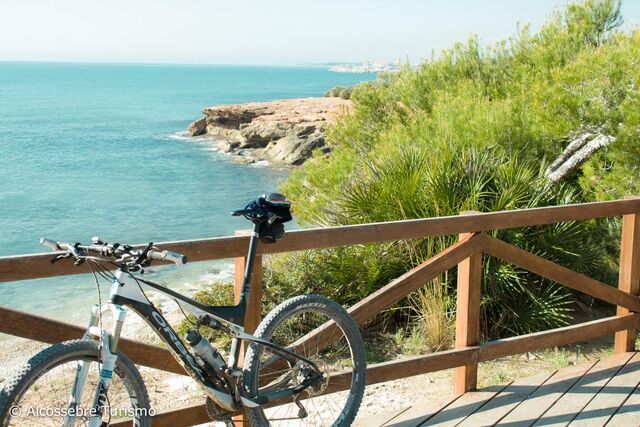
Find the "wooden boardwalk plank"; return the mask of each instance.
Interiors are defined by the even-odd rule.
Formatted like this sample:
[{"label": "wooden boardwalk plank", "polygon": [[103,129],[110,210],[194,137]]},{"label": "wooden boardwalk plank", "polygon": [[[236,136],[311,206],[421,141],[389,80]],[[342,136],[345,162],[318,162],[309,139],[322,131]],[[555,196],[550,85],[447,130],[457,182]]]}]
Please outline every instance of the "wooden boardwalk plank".
[{"label": "wooden boardwalk plank", "polygon": [[457,425],[489,401],[507,387],[509,384],[487,387],[477,391],[469,392],[461,396],[445,408],[441,410],[431,418],[421,425],[424,426],[438,426],[440,427]]},{"label": "wooden boardwalk plank", "polygon": [[416,427],[422,424],[430,418],[457,400],[459,396],[450,395],[448,396],[437,398],[433,398],[433,397],[420,399],[413,403],[411,408],[403,412],[386,423],[384,427]]},{"label": "wooden boardwalk plank", "polygon": [[604,426],[612,416],[635,390],[640,381],[640,353],[636,353],[622,369],[613,377],[606,384],[569,425],[573,427],[587,427]]},{"label": "wooden boardwalk plank", "polygon": [[638,424],[640,415],[640,386],[638,386],[625,402],[621,408],[614,415],[607,424],[607,427],[626,427]]},{"label": "wooden boardwalk plank", "polygon": [[514,380],[509,386],[470,416],[463,421],[459,426],[472,427],[494,425],[510,412],[524,400],[532,394],[554,374],[554,372],[546,372],[533,376]]},{"label": "wooden boardwalk plank", "polygon": [[585,406],[590,402],[593,397],[609,380],[612,376],[616,374],[627,361],[631,359],[633,353],[616,354],[598,362],[575,383],[569,390],[556,400],[550,408],[540,416],[534,426],[567,426]]},{"label": "wooden boardwalk plank", "polygon": [[539,417],[545,413],[563,394],[578,382],[580,378],[597,363],[595,361],[587,365],[571,366],[559,370],[541,386],[516,407],[496,425],[513,427],[518,426],[529,426],[535,423]]},{"label": "wooden boardwalk plank", "polygon": [[357,420],[356,426],[414,427],[423,426],[459,426],[466,427],[499,425],[513,427],[518,426],[576,426],[580,427],[605,425],[615,427],[640,426],[640,353],[615,354],[605,359],[578,366],[563,368],[554,373],[543,373],[530,377],[517,380],[505,385],[489,387],[459,396],[447,396],[423,398],[398,410]]},{"label": "wooden boardwalk plank", "polygon": [[376,414],[361,418],[356,418],[355,422],[353,423],[353,427],[372,427],[376,426],[380,427],[385,425],[391,420],[401,414],[412,408],[410,405],[404,407],[396,410],[378,414]]}]

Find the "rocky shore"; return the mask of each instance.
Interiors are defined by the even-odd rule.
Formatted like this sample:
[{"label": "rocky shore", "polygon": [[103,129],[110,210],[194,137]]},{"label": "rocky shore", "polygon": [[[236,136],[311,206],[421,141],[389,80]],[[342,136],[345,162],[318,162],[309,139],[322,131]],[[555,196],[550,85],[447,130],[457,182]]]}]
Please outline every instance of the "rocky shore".
[{"label": "rocky shore", "polygon": [[351,101],[337,97],[292,99],[231,105],[220,105],[203,109],[204,117],[190,124],[188,131],[191,136],[208,136],[214,138],[222,151],[237,154],[237,160],[249,163],[260,160],[266,160],[274,164],[301,165],[317,149],[328,153],[325,130],[327,125],[332,123],[340,114],[348,114],[351,110]]}]

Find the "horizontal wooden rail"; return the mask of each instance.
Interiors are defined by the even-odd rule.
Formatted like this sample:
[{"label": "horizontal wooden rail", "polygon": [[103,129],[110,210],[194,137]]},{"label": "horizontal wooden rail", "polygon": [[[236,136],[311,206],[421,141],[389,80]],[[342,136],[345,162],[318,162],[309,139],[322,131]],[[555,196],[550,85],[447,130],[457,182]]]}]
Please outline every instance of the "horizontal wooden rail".
[{"label": "horizontal wooden rail", "polygon": [[[545,348],[580,342],[612,334],[619,331],[637,327],[640,321],[640,314],[633,314],[615,316],[570,326],[485,343],[481,345],[449,350],[398,360],[369,365],[367,369],[366,381],[368,385],[421,374],[454,368],[471,364]],[[351,376],[351,371],[346,371],[341,373],[332,375],[326,393],[341,391],[349,387]]]},{"label": "horizontal wooden rail", "polygon": [[[368,385],[421,374],[454,368],[466,365],[551,347],[586,341],[638,326],[640,322],[640,314],[633,313],[620,316],[615,316],[560,328],[508,338],[486,343],[481,345],[449,350],[397,360],[369,365],[367,369],[366,381]],[[349,387],[351,379],[351,371],[346,371],[341,373],[332,375],[326,393],[341,391]]]},{"label": "horizontal wooden rail", "polygon": [[[462,364],[471,363],[477,359],[477,347],[451,350],[408,358],[397,361],[392,361],[369,365],[367,369],[366,384],[370,385],[395,379],[453,368]],[[153,427],[172,427],[176,425],[187,425],[203,423],[210,421],[206,414],[204,405],[198,404],[193,404],[167,412],[159,413],[153,417]],[[323,394],[327,394],[348,389],[350,385],[352,371],[345,371],[332,376],[329,385]],[[127,420],[109,424],[113,427],[119,427],[130,426],[131,422]],[[275,406],[278,402],[274,402],[270,405],[264,407]]]},{"label": "horizontal wooden rail", "polygon": [[[0,306],[0,333],[4,333],[51,344],[55,344],[66,340],[81,339],[85,329],[79,326]],[[137,364],[165,371],[186,375],[184,368],[180,365],[168,350],[156,346],[133,341],[122,338],[118,348]]]},{"label": "horizontal wooden rail", "polygon": [[[152,427],[165,427],[188,426],[196,425],[211,422],[211,420],[207,414],[206,409],[204,404],[192,404],[166,410],[160,411],[152,417]],[[132,419],[127,419],[109,423],[109,427],[132,427]]]},{"label": "horizontal wooden rail", "polygon": [[[450,369],[472,363],[477,361],[477,347],[469,347],[461,349],[455,349],[397,360],[379,363],[370,365],[367,370],[366,381],[367,385],[375,384],[392,380],[443,370]],[[352,373],[348,372],[331,377],[331,382],[328,388],[330,392],[343,390],[347,380]],[[333,384],[343,384],[343,388],[338,388]]]},{"label": "horizontal wooden rail", "polygon": [[[626,199],[611,201],[494,212],[401,221],[298,230],[288,232],[282,240],[276,244],[258,245],[257,254],[263,254],[392,241],[503,229],[524,227],[568,221],[573,221],[616,216],[640,212],[640,199]],[[77,267],[68,262],[50,263],[52,253],[0,257],[0,281],[13,281],[74,274],[87,273],[87,267]],[[191,262],[244,256],[248,245],[248,236],[225,237],[157,243],[159,247],[185,254]]]},{"label": "horizontal wooden rail", "polygon": [[[629,314],[621,316],[615,316],[584,323],[526,335],[489,342],[482,345],[450,350],[398,360],[369,365],[366,380],[368,385],[411,376],[448,369],[545,348],[586,341],[591,339],[613,334],[618,331],[637,327],[640,321],[640,314]],[[351,376],[351,371],[346,371],[342,373],[332,375],[327,393],[340,391],[349,387]]]},{"label": "horizontal wooden rail", "polygon": [[606,336],[616,332],[637,327],[640,321],[640,314],[633,313],[620,316],[615,316],[560,328],[499,340],[484,344],[480,348],[478,358],[479,362],[491,360],[501,357],[523,353],[541,349],[587,341],[592,339]]}]

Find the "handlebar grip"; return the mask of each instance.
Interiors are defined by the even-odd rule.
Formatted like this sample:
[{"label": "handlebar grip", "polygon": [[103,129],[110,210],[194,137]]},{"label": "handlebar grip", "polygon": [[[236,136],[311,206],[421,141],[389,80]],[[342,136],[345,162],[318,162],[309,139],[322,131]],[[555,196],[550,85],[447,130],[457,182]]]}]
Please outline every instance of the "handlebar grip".
[{"label": "handlebar grip", "polygon": [[61,250],[61,249],[57,242],[43,237],[43,238],[40,239],[40,244],[49,248],[53,251],[57,251]]},{"label": "handlebar grip", "polygon": [[160,252],[156,251],[149,251],[146,256],[151,259],[162,261],[171,262],[175,263],[177,265],[183,265],[187,263],[187,257],[179,253],[165,250]]}]

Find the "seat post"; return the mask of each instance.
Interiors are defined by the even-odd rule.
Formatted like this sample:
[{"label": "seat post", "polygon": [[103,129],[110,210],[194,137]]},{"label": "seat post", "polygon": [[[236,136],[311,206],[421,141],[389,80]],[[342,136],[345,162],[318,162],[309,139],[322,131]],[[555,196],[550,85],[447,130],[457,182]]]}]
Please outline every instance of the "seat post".
[{"label": "seat post", "polygon": [[[250,287],[252,276],[254,262],[256,255],[256,250],[258,239],[258,232],[259,224],[254,223],[253,230],[250,238],[250,242],[248,252],[245,263],[245,270],[241,289],[238,296],[236,308],[240,307],[244,319],[242,325],[246,327],[247,325],[245,322],[247,315],[246,311],[249,301]],[[243,347],[239,338],[233,338],[231,343],[230,354],[228,365],[233,368],[237,368],[242,362]],[[258,320],[255,325],[249,325],[251,334],[259,322],[259,315]]]},{"label": "seat post", "polygon": [[252,277],[253,266],[256,253],[256,249],[258,240],[258,236],[259,224],[254,222],[252,233],[250,237],[250,241],[245,268],[243,284],[240,296],[240,304],[247,301],[250,290],[250,285]]}]

